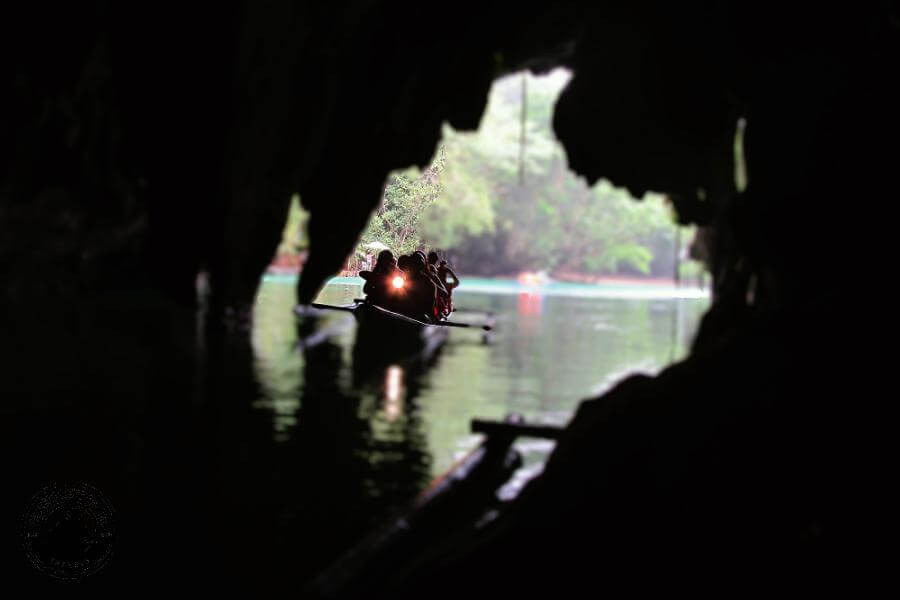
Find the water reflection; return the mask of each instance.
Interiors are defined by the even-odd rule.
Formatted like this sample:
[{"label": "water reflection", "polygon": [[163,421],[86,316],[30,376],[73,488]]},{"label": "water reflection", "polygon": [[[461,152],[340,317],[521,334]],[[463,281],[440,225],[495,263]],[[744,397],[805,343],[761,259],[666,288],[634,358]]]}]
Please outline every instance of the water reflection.
[{"label": "water reflection", "polygon": [[523,292],[518,295],[518,313],[522,315],[540,315],[543,296],[539,294],[531,292]]},{"label": "water reflection", "polygon": [[[325,315],[304,333],[305,339],[319,342],[321,337],[340,347],[344,361],[336,373],[342,394],[358,397],[374,428],[379,419],[394,423],[414,405],[422,422],[422,447],[429,451],[432,476],[440,473],[479,440],[467,430],[471,417],[500,418],[511,411],[523,413],[530,421],[565,424],[581,399],[596,394],[633,371],[653,372],[684,355],[707,300],[684,288],[668,294],[658,287],[648,291],[620,287],[607,291],[581,286],[554,285],[548,294],[515,288],[503,281],[498,292],[483,281],[476,285],[477,293],[456,292],[457,319],[477,320],[479,314],[493,312],[498,320],[489,345],[484,345],[478,330],[455,329],[429,354],[401,364],[357,343],[353,318],[341,313]],[[305,385],[290,378],[290,370],[279,363],[297,364],[289,350],[293,328],[284,326],[294,302],[292,281],[266,280],[258,305],[256,327],[277,330],[258,336],[278,348],[256,345],[259,377],[267,397],[257,405],[272,411],[273,434],[290,429],[291,389]],[[360,286],[350,279],[326,287],[318,301],[344,305],[361,294]],[[393,399],[398,380],[404,389],[402,406]],[[547,456],[546,450],[530,452],[536,462]],[[276,407],[279,393],[285,397],[282,415]]]},{"label": "water reflection", "polygon": [[[312,573],[391,510],[413,497],[433,476],[442,472],[480,439],[468,432],[471,417],[501,418],[509,412],[523,413],[530,421],[558,424],[566,423],[580,400],[602,390],[634,370],[652,372],[685,353],[693,330],[706,302],[698,299],[596,297],[584,292],[574,295],[460,293],[455,294],[461,320],[491,311],[498,317],[491,345],[483,345],[480,330],[455,329],[423,352],[400,361],[378,354],[378,348],[357,340],[355,319],[345,313],[335,312],[297,318],[292,314],[294,288],[290,282],[265,281],[258,299],[252,341],[252,381],[258,382],[252,405],[260,423],[268,422],[268,442],[254,437],[252,486],[276,509],[265,534],[282,541],[271,563]],[[522,486],[525,475],[537,473],[554,444],[527,440],[519,444],[527,466],[509,486]],[[330,304],[348,304],[362,292],[357,284],[328,285],[318,300]],[[259,483],[261,473],[270,479],[265,486]],[[289,540],[304,540],[293,548]]]},{"label": "water reflection", "polygon": [[[5,405],[17,407],[16,419],[0,419],[4,439],[20,450],[10,467],[11,490],[25,500],[49,481],[85,481],[103,491],[116,507],[124,542],[102,580],[116,589],[144,577],[163,556],[167,575],[205,581],[228,571],[230,577],[281,587],[313,575],[394,508],[406,501],[478,440],[468,432],[471,417],[500,418],[512,410],[535,422],[566,423],[580,400],[635,369],[653,371],[683,354],[706,301],[660,298],[624,299],[554,294],[526,300],[513,293],[456,293],[456,303],[476,316],[479,311],[498,315],[493,344],[483,345],[478,329],[454,329],[426,360],[391,361],[362,378],[355,375],[355,321],[342,312],[299,321],[293,314],[294,282],[268,281],[261,287],[251,333],[211,327],[194,335],[192,316],[153,306],[120,298],[88,314],[90,336],[55,327],[46,347],[65,354],[31,375]],[[359,294],[359,285],[327,287],[320,300],[341,305]],[[522,448],[529,468],[536,469],[553,445],[532,442]]]},{"label": "water reflection", "polygon": [[[260,393],[253,405],[257,412],[270,418],[270,437],[275,453],[259,465],[280,485],[265,496],[282,510],[272,533],[286,544],[272,560],[296,574],[298,569],[311,573],[327,564],[335,555],[393,509],[411,499],[431,479],[432,461],[417,400],[422,372],[391,365],[369,371],[366,379],[359,379],[353,356],[355,326],[353,317],[341,312],[293,317],[293,286],[264,286],[257,303],[252,337],[254,378],[259,381]],[[357,290],[337,289],[325,300],[336,304],[351,301]],[[293,547],[288,540],[303,540]],[[287,556],[296,564],[285,564]]]},{"label": "water reflection", "polygon": [[395,365],[391,365],[388,369],[386,374],[384,400],[384,412],[388,420],[392,422],[396,421],[402,412],[404,401],[405,390],[403,380],[404,373],[402,367]]}]

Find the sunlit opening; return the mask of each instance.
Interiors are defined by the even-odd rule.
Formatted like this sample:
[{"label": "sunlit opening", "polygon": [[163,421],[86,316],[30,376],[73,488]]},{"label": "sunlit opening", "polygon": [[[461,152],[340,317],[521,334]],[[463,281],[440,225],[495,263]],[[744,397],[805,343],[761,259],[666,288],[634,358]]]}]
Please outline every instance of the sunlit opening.
[{"label": "sunlit opening", "polygon": [[374,213],[342,275],[353,278],[360,269],[371,269],[380,249],[389,249],[397,256],[420,250],[436,250],[462,278],[463,290],[472,277],[516,278],[524,287],[544,287],[553,282],[620,285],[623,279],[636,285],[670,283],[673,288],[704,288],[704,266],[691,251],[696,228],[679,226],[664,195],[649,193],[640,199],[605,179],[591,186],[569,169],[566,152],[556,137],[551,123],[557,99],[573,75],[567,68],[557,68],[545,74],[514,73],[495,80],[478,131],[457,131],[445,124],[431,163],[423,168],[412,167],[391,172],[385,182],[379,207]]},{"label": "sunlit opening", "polygon": [[[377,208],[339,272],[323,289],[315,302],[336,309],[318,314],[311,330],[284,325],[295,298],[295,273],[302,268],[309,241],[303,230],[308,217],[293,197],[281,245],[258,298],[255,325],[260,334],[258,375],[267,393],[279,399],[295,394],[282,416],[275,401],[266,405],[289,433],[288,415],[301,422],[299,407],[306,407],[305,389],[334,389],[332,382],[296,380],[347,376],[339,393],[372,399],[361,415],[385,427],[378,433],[393,444],[423,443],[432,457],[429,468],[436,474],[449,466],[464,440],[470,439],[467,424],[473,416],[499,417],[513,405],[530,420],[565,423],[582,399],[596,393],[598,386],[636,371],[651,373],[686,355],[698,322],[709,301],[704,262],[709,262],[711,243],[708,231],[678,225],[671,202],[662,193],[636,198],[626,189],[604,178],[591,185],[570,170],[566,154],[551,126],[557,99],[573,75],[564,68],[544,74],[514,73],[494,81],[481,122],[476,131],[457,131],[445,124],[430,163],[396,170],[386,176]],[[420,280],[398,270],[397,260],[421,250],[449,268],[440,278],[453,285],[450,325],[411,332],[389,326],[366,329],[366,320],[348,315],[362,298],[383,302],[388,310],[422,317],[441,306],[418,306]],[[746,186],[742,139],[745,123],[737,123],[735,144],[736,188]],[[389,249],[395,262],[377,269],[378,257]],[[297,369],[297,360],[317,360],[315,369]],[[711,189],[697,189],[697,197],[713,203]],[[482,336],[481,324],[491,323],[490,337]],[[284,350],[302,346],[302,358]]]}]

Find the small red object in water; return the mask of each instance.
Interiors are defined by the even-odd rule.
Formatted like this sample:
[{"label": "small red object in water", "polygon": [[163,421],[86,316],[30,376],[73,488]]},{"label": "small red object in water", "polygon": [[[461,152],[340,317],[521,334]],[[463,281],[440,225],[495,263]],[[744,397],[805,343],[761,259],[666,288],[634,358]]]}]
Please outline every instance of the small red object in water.
[{"label": "small red object in water", "polygon": [[539,278],[536,273],[528,272],[524,272],[519,275],[518,278],[519,283],[525,285],[536,285],[540,283]]}]

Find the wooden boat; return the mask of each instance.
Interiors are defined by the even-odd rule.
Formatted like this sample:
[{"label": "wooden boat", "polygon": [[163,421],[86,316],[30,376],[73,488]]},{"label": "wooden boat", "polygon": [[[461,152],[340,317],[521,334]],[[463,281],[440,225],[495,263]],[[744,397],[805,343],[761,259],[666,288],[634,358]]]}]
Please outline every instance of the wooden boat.
[{"label": "wooden boat", "polygon": [[392,364],[404,364],[412,362],[426,362],[434,357],[447,338],[449,327],[472,327],[490,331],[493,326],[492,322],[477,325],[455,322],[444,319],[434,322],[427,322],[385,309],[363,299],[357,299],[353,305],[335,306],[315,303],[307,307],[296,307],[295,312],[302,317],[308,316],[311,310],[338,310],[352,313],[358,323],[354,353],[354,370],[358,376]]},{"label": "wooden boat", "polygon": [[513,416],[502,422],[472,421],[472,431],[486,434],[484,441],[442,475],[437,478],[406,507],[364,538],[310,584],[305,591],[313,597],[326,598],[360,597],[369,592],[383,592],[415,573],[420,564],[453,549],[460,535],[469,535],[474,531],[487,528],[501,514],[508,503],[497,499],[497,491],[522,464],[521,456],[511,447],[517,436],[534,436],[558,439],[563,429],[556,427],[523,425],[520,417]]},{"label": "wooden boat", "polygon": [[354,312],[358,325],[354,350],[354,364],[363,363],[373,366],[414,361],[427,361],[433,357],[449,336],[446,319],[435,323],[427,323],[386,309],[365,301],[356,303]]},{"label": "wooden boat", "polygon": [[[364,299],[356,299],[354,304],[338,306],[314,303],[308,306],[294,307],[298,317],[315,319],[322,310],[334,310],[352,313],[358,323],[353,353],[353,377],[357,384],[376,376],[386,367],[393,365],[414,367],[431,364],[448,337],[448,328],[455,327],[481,329],[484,333],[483,342],[488,342],[487,333],[493,330],[494,320],[492,313],[487,313],[487,319],[478,324],[456,322],[444,319],[434,322],[426,322],[383,308]],[[307,333],[304,338],[315,342],[324,335],[316,329],[314,333]]]}]

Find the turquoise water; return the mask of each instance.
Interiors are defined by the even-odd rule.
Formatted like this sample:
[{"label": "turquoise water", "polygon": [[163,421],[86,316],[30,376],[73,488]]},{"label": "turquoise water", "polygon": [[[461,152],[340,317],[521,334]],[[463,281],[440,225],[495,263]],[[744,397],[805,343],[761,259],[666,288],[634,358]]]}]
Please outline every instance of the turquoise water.
[{"label": "turquoise water", "polygon": [[[704,300],[708,298],[708,292],[695,287],[679,287],[663,284],[646,284],[630,282],[614,282],[599,284],[586,284],[552,281],[542,285],[524,285],[515,280],[461,277],[461,284],[455,292],[460,293],[517,294],[528,293],[550,296],[582,297],[591,298],[658,299],[679,298]],[[361,277],[333,277],[327,282],[329,286],[344,285],[361,287],[365,282]],[[264,282],[296,283],[296,275],[283,275],[267,274],[264,278]]]},{"label": "turquoise water", "polygon": [[[429,364],[391,365],[363,382],[353,377],[354,320],[348,313],[327,312],[314,326],[313,342],[324,340],[334,373],[333,392],[351,400],[355,418],[367,434],[360,452],[382,466],[394,460],[396,467],[411,456],[424,463],[424,475],[438,475],[481,439],[468,431],[471,418],[500,419],[513,411],[533,422],[565,425],[582,399],[594,396],[632,372],[653,373],[685,355],[699,319],[709,302],[704,292],[693,288],[627,284],[595,285],[554,283],[539,287],[523,286],[516,281],[465,278],[453,296],[458,310],[453,320],[479,324],[489,311],[496,316],[496,328],[486,340],[478,329],[453,329],[438,355]],[[299,434],[304,389],[310,387],[309,371],[297,367],[314,359],[321,346],[298,352],[298,333],[293,314],[295,276],[266,276],[257,299],[253,337],[256,374],[264,392],[254,407],[270,414],[275,440],[288,441]],[[346,304],[362,294],[360,278],[333,278],[316,300],[328,304]],[[538,465],[552,449],[552,443],[525,440],[519,444],[528,465]],[[396,482],[372,481],[373,490]]]}]

